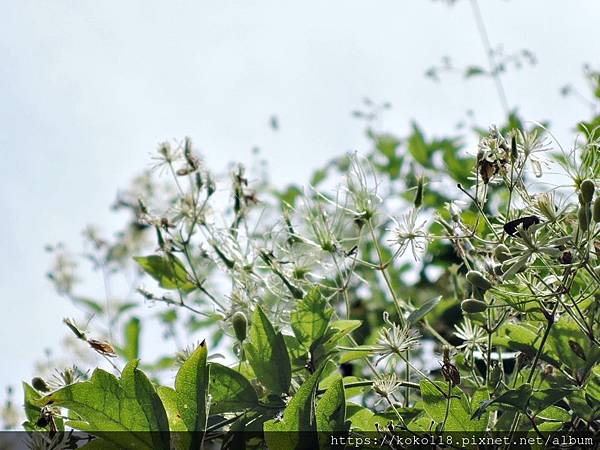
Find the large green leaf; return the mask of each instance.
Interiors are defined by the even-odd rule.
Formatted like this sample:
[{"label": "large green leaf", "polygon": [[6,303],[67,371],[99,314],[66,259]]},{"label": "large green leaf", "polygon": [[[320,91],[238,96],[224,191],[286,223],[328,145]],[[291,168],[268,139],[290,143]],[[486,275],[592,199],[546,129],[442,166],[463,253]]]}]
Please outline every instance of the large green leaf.
[{"label": "large green leaf", "polygon": [[138,361],[134,360],[125,367],[120,379],[101,369],[96,369],[90,380],[69,385],[40,399],[37,404],[44,406],[50,404],[66,408],[79,416],[81,420],[66,422],[69,426],[96,434],[120,447],[151,449],[169,449],[169,428],[167,416],[162,403],[153,386],[144,373],[137,368]]},{"label": "large green leaf", "polygon": [[269,448],[278,449],[301,450],[305,449],[310,450],[318,448],[318,441],[317,436],[314,432],[316,431],[315,408],[315,397],[320,375],[325,365],[322,365],[317,371],[304,381],[287,405],[284,411],[282,419],[279,420],[275,419],[264,422],[265,439]]},{"label": "large green leaf", "polygon": [[272,325],[267,317],[258,305],[254,313],[247,341],[244,346],[247,358],[252,368],[258,379],[263,383],[266,388],[275,393],[285,393],[288,391],[291,379],[291,366],[287,349],[283,336],[280,332],[276,333]]},{"label": "large green leaf", "polygon": [[173,388],[165,386],[161,386],[156,390],[162,402],[168,417],[170,431],[185,432],[187,429],[179,413],[177,402],[177,393]]},{"label": "large green leaf", "polygon": [[246,377],[240,373],[228,367],[215,363],[210,363],[210,373],[209,392],[211,397],[210,410],[210,415],[228,412],[235,412],[258,406],[258,398],[255,390]]},{"label": "large green leaf", "polygon": [[27,422],[23,424],[26,429],[33,429],[37,420],[40,416],[41,409],[37,403],[41,396],[36,390],[27,383],[23,382],[22,384],[24,396],[24,406],[25,414],[27,418]]},{"label": "large green leaf", "polygon": [[[498,335],[494,337],[494,345],[502,346],[514,351],[520,351],[533,356],[536,354],[542,338],[542,333],[537,330],[532,326],[527,326],[522,324],[508,323],[499,328]],[[560,366],[559,358],[551,349],[551,347],[545,345],[543,350],[540,355],[541,359],[556,366]]]},{"label": "large green leaf", "polygon": [[350,422],[345,419],[346,411],[345,392],[343,379],[340,377],[330,385],[316,405],[316,420],[319,444],[319,449],[326,449],[331,448],[331,436],[345,436],[350,428]]},{"label": "large green leaf", "polygon": [[[27,420],[22,425],[26,431],[31,431],[44,429],[49,430],[51,426],[41,427],[38,426],[37,422],[41,415],[41,409],[39,405],[39,399],[41,398],[41,394],[28,384],[24,382],[22,384],[24,396],[24,404],[23,404]],[[55,417],[54,419],[57,430],[64,430],[63,419],[59,417]]]},{"label": "large green leaf", "polygon": [[[397,416],[393,414],[378,413],[368,408],[349,402],[346,408],[346,417],[351,423],[353,431],[376,432],[376,424],[384,425],[391,421],[397,421]],[[403,414],[401,415],[407,420],[409,419]]]},{"label": "large green leaf", "polygon": [[[444,423],[444,431],[479,431],[486,428],[487,418],[471,418],[471,407],[465,394],[456,386],[452,388],[449,403],[448,400],[448,383],[442,382],[435,382],[435,386],[431,381],[425,379],[420,381],[420,388],[424,409],[432,420],[439,424]],[[481,394],[477,394],[477,398],[486,398]]]},{"label": "large green leaf", "polygon": [[172,290],[180,289],[184,292],[188,292],[195,289],[195,285],[192,283],[185,267],[174,255],[169,254],[167,255],[161,255],[139,256],[133,258],[149,275],[159,282],[160,287]]},{"label": "large green leaf", "polygon": [[296,308],[291,314],[291,326],[293,331],[299,342],[303,344],[307,348],[324,334],[327,329],[333,310],[326,300],[321,294],[316,286],[299,302]]},{"label": "large green leaf", "polygon": [[327,432],[340,431],[344,429],[345,421],[345,393],[343,379],[339,376],[327,389],[317,404],[316,411],[317,428],[319,432]]},{"label": "large green leaf", "polygon": [[[593,367],[596,363],[600,362],[600,349],[596,344],[592,344],[589,338],[584,334],[579,326],[567,315],[563,315],[554,325],[550,330],[545,348],[546,352],[551,352],[562,363],[574,371],[579,370],[586,372]],[[575,346],[579,350],[576,354],[574,350]]]},{"label": "large green leaf", "polygon": [[543,410],[550,406],[551,406],[568,396],[573,389],[569,388],[549,388],[545,389],[538,389],[534,390],[528,402],[527,407],[532,410],[534,415],[538,412]]},{"label": "large green leaf", "polygon": [[588,380],[586,384],[585,391],[586,395],[593,399],[593,401],[600,405],[600,365],[594,367]]},{"label": "large green leaf", "polygon": [[207,355],[208,351],[204,340],[191,355],[182,365],[177,373],[175,381],[176,401],[179,413],[187,430],[193,431],[189,437],[189,449],[193,449],[200,448],[202,443],[207,423],[208,386],[210,369],[207,363]]},{"label": "large green leaf", "polygon": [[481,402],[478,408],[473,412],[472,417],[476,418],[481,417],[482,414],[489,409],[498,409],[503,407],[517,410],[518,411],[524,411],[526,408],[533,392],[533,387],[529,384],[526,383],[521,385],[516,389],[511,389],[492,399]]}]

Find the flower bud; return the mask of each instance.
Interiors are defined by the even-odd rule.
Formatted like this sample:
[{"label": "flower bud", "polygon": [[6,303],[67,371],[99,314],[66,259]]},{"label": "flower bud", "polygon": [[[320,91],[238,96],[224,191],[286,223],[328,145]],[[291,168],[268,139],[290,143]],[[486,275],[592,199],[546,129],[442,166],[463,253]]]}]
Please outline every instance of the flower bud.
[{"label": "flower bud", "polygon": [[593,219],[596,223],[600,223],[600,196],[598,196],[595,201],[593,205],[592,214]]},{"label": "flower bud", "polygon": [[470,284],[484,291],[489,290],[493,285],[483,276],[481,272],[472,270],[467,273],[466,277]]},{"label": "flower bud", "polygon": [[50,389],[46,382],[40,377],[34,377],[31,381],[31,383],[32,387],[38,391],[43,392],[48,392],[51,390]]},{"label": "flower bud", "polygon": [[424,175],[423,177],[422,175],[418,177],[417,184],[416,192],[414,200],[414,204],[415,208],[419,208],[422,204],[423,200],[424,184]]},{"label": "flower bud", "polygon": [[586,232],[588,230],[589,226],[589,221],[591,213],[589,206],[580,206],[580,207],[577,214],[578,218],[579,227],[582,232]]},{"label": "flower bud", "polygon": [[573,340],[568,340],[569,347],[570,347],[574,354],[575,353],[581,360],[585,361],[587,360],[584,349],[582,347],[577,341]]},{"label": "flower bud", "polygon": [[247,333],[247,318],[243,312],[237,311],[232,317],[232,324],[236,337],[238,341],[242,342],[246,339]]},{"label": "flower bud", "polygon": [[511,255],[509,250],[507,246],[503,244],[499,244],[494,250],[494,256],[497,261],[501,263],[505,262],[506,261],[511,258]]},{"label": "flower bud", "polygon": [[487,304],[482,301],[474,299],[467,299],[461,302],[461,309],[466,313],[472,314],[484,312],[487,308]]},{"label": "flower bud", "polygon": [[582,198],[585,203],[589,203],[592,201],[594,194],[595,187],[593,181],[589,179],[584,179],[586,180],[583,180],[580,186],[580,190],[582,195]]}]

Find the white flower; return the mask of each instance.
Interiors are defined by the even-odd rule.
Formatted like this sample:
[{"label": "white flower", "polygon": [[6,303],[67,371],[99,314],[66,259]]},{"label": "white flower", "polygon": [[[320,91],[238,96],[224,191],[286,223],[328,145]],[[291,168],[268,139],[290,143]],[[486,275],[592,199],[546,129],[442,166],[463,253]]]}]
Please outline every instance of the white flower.
[{"label": "white flower", "polygon": [[380,379],[378,379],[373,382],[373,390],[383,399],[389,399],[402,385],[395,374],[393,373]]},{"label": "white flower", "polygon": [[525,161],[529,161],[535,176],[539,178],[543,173],[543,166],[548,167],[549,165],[547,158],[543,154],[549,150],[550,150],[549,141],[538,135],[537,130],[530,132],[519,132],[519,137],[520,137],[518,146],[524,155]]},{"label": "white flower", "polygon": [[456,348],[458,349],[465,349],[466,353],[471,353],[477,349],[480,349],[487,341],[487,337],[485,331],[481,328],[472,324],[470,320],[466,320],[460,325],[455,326],[456,332],[453,334],[464,342]]},{"label": "white flower", "polygon": [[394,236],[388,241],[393,245],[398,246],[397,255],[402,256],[410,244],[413,257],[418,261],[418,254],[424,251],[430,239],[430,235],[425,228],[427,221],[423,221],[420,225],[417,225],[417,212],[416,208],[412,208],[409,212],[402,216],[400,221],[392,218],[396,226],[389,230]]},{"label": "white flower", "polygon": [[385,311],[383,318],[388,325],[381,328],[377,342],[377,344],[374,348],[375,352],[380,354],[381,356],[378,362],[389,356],[395,355],[400,356],[401,354],[418,346],[420,337],[418,331],[412,329],[404,322],[401,326],[390,321],[389,316]]}]

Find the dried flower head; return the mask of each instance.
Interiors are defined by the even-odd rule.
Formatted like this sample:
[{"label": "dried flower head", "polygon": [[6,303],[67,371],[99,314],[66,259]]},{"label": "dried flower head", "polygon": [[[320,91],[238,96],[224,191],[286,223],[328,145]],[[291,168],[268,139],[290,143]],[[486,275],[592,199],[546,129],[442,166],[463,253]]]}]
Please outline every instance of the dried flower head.
[{"label": "dried flower head", "polygon": [[117,356],[113,346],[108,342],[103,340],[99,340],[90,338],[87,341],[91,348],[101,355],[113,358]]}]

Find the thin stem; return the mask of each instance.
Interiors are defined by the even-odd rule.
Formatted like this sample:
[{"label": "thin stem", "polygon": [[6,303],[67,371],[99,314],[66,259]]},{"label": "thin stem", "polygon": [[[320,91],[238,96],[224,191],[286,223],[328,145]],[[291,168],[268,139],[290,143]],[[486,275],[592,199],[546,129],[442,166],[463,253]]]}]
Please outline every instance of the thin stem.
[{"label": "thin stem", "polygon": [[388,276],[386,268],[383,265],[383,257],[377,241],[371,221],[369,219],[368,223],[370,231],[373,241],[378,257],[380,265],[379,264],[379,269],[381,272],[387,287],[392,297],[399,316],[400,320],[403,320],[402,306],[401,306],[400,302],[395,293],[390,280]]},{"label": "thin stem", "polygon": [[493,51],[487,32],[481,11],[478,4],[477,0],[471,0],[471,4],[476,23],[483,46],[485,51],[489,66],[490,74],[494,81],[501,105],[506,115],[510,112],[509,105],[504,87],[497,69],[497,65],[495,60]]},{"label": "thin stem", "polygon": [[445,427],[446,422],[449,415],[452,392],[452,382],[448,381],[448,391],[447,398],[445,415],[443,421],[441,425],[441,431],[443,431]]}]

